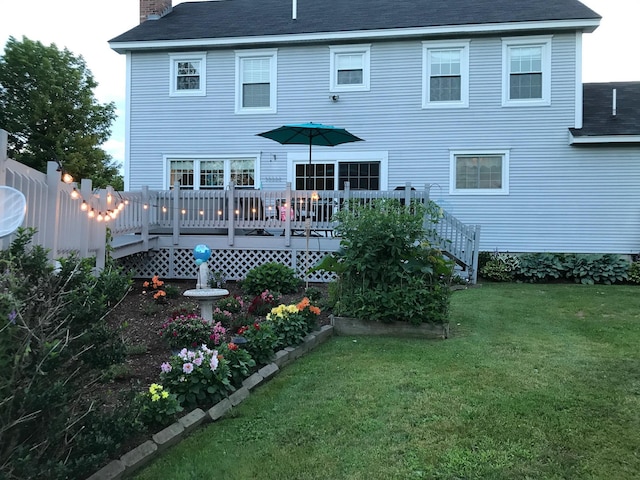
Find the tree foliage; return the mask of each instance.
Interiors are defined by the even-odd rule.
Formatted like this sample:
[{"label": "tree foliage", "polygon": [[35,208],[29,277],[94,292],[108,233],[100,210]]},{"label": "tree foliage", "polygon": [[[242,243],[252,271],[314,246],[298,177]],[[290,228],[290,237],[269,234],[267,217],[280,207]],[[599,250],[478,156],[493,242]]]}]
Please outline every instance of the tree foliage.
[{"label": "tree foliage", "polygon": [[99,104],[92,91],[97,85],[82,56],[75,57],[68,49],[59,50],[54,43],[48,46],[24,37],[21,42],[10,36],[5,46],[4,54],[0,59],[0,126],[9,132],[9,157],[45,173],[47,161],[59,161],[67,172],[77,178],[92,178],[95,187],[103,187],[110,184],[117,188],[123,183],[118,173],[118,167],[100,146],[110,137],[111,124],[115,117],[115,107],[113,103]]}]

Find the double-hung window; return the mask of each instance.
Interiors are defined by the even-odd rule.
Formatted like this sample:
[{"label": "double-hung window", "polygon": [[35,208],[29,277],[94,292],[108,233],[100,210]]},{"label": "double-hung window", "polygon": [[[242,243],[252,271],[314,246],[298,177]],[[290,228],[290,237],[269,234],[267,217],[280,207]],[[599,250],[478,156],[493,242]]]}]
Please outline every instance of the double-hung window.
[{"label": "double-hung window", "polygon": [[170,96],[204,96],[206,93],[206,53],[191,53],[187,54],[170,54]]},{"label": "double-hung window", "polygon": [[277,109],[276,99],[277,87],[277,50],[251,50],[247,51],[236,51],[236,113],[276,113]]},{"label": "double-hung window", "polygon": [[435,108],[468,107],[469,103],[469,41],[454,42],[426,41],[423,44],[423,108]]},{"label": "double-hung window", "polygon": [[358,91],[370,91],[370,45],[366,45],[336,46],[330,47],[330,91],[335,92]]},{"label": "double-hung window", "polygon": [[514,105],[549,105],[551,93],[551,36],[533,37],[503,39],[503,105],[507,106]]},{"label": "double-hung window", "polygon": [[509,150],[499,150],[497,151],[451,151],[450,156],[450,194],[483,195],[505,195],[509,193]]},{"label": "double-hung window", "polygon": [[178,182],[181,189],[194,190],[217,189],[223,189],[233,181],[236,188],[255,188],[257,173],[257,157],[249,156],[236,157],[218,156],[209,157],[205,156],[196,158],[171,156],[167,158],[169,188],[173,187],[174,183]]}]

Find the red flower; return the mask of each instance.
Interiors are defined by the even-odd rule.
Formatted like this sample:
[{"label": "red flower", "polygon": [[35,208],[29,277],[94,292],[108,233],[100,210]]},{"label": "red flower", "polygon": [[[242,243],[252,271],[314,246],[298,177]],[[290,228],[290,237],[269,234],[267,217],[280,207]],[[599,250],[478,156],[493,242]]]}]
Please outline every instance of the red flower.
[{"label": "red flower", "polygon": [[174,337],[178,336],[178,335],[177,331],[174,331],[173,334]]},{"label": "red flower", "polygon": [[260,324],[257,322],[256,321],[253,325],[253,326],[256,330],[260,330]]},{"label": "red flower", "polygon": [[238,346],[234,343],[229,343],[228,346],[229,350],[233,351],[238,350]]}]

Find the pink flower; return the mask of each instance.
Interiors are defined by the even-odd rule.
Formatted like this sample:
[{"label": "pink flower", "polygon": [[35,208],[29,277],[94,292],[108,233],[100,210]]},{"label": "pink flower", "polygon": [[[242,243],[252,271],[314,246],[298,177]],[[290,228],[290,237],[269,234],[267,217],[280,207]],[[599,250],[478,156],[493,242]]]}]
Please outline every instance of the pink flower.
[{"label": "pink flower", "polygon": [[193,363],[197,366],[201,366],[203,358],[200,355],[193,360]]},{"label": "pink flower", "polygon": [[161,369],[163,373],[167,373],[171,371],[172,369],[171,365],[167,362],[163,362],[161,366]]},{"label": "pink flower", "polygon": [[183,372],[187,374],[189,374],[193,371],[194,367],[193,363],[188,362],[183,364]]},{"label": "pink flower", "polygon": [[211,371],[215,371],[217,369],[219,362],[217,355],[217,351],[214,351],[214,356],[213,354],[210,361],[210,365]]}]

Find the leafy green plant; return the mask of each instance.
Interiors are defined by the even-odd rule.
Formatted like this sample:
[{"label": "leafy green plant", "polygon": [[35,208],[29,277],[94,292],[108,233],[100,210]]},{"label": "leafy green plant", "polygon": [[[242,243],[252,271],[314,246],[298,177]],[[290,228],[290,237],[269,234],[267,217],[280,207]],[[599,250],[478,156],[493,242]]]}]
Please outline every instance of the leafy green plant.
[{"label": "leafy green plant", "polygon": [[197,350],[182,349],[178,354],[171,357],[169,361],[162,364],[160,378],[163,384],[176,394],[178,400],[183,407],[191,408],[212,405],[236,390],[231,381],[231,372],[228,361],[216,350],[212,350],[204,345]]},{"label": "leafy green plant", "polygon": [[227,276],[224,272],[220,271],[210,271],[208,279],[208,286],[212,288],[223,288],[227,281]]},{"label": "leafy green plant", "polygon": [[143,424],[147,426],[163,428],[172,422],[177,414],[183,410],[175,394],[171,393],[161,385],[156,383],[152,383],[147,391],[139,393],[136,399],[140,412],[139,417]]},{"label": "leafy green plant", "polygon": [[221,310],[229,312],[233,314],[240,313],[244,305],[243,299],[239,296],[227,296],[217,301],[216,306]]},{"label": "leafy green plant", "polygon": [[221,343],[226,330],[219,321],[215,323],[210,323],[197,314],[193,313],[176,312],[162,324],[158,334],[173,348],[190,347],[196,347],[200,345],[207,344],[217,345]]},{"label": "leafy green plant", "polygon": [[171,299],[179,298],[180,294],[180,290],[177,286],[167,284],[165,287],[165,291],[167,299],[168,298],[173,298]]},{"label": "leafy green plant", "polygon": [[[436,318],[442,319],[448,312],[448,289],[440,289],[441,284],[448,287],[452,273],[452,262],[445,259],[440,251],[432,248],[426,240],[429,231],[425,227],[438,221],[440,208],[431,201],[425,205],[414,201],[408,209],[397,200],[379,199],[365,205],[350,203],[335,215],[338,221],[337,232],[342,238],[340,251],[325,257],[316,268],[336,273],[338,277],[336,285],[331,287],[329,303],[333,306],[335,314],[379,321],[396,321],[429,322]],[[429,311],[433,307],[441,308],[440,313]]]},{"label": "leafy green plant", "polygon": [[480,274],[484,277],[491,280],[503,282],[508,282],[513,280],[520,264],[519,259],[516,255],[505,253],[500,253],[496,252],[492,254],[492,258],[485,263],[484,267],[480,270]]},{"label": "leafy green plant", "polygon": [[267,289],[255,297],[252,301],[248,308],[248,314],[250,315],[262,317],[267,315],[277,304],[281,297],[280,293],[272,292]]},{"label": "leafy green plant", "polygon": [[519,256],[519,265],[517,269],[517,275],[524,280],[532,283],[537,282],[545,282],[554,279],[564,278],[566,268],[562,260],[563,256],[552,253],[526,253]]},{"label": "leafy green plant", "polygon": [[271,322],[272,328],[277,340],[276,342],[275,349],[284,348],[288,346],[294,346],[301,343],[310,330],[309,322],[307,316],[301,312],[297,305],[293,304],[287,305],[282,304],[272,309],[272,310],[267,316],[265,322]]},{"label": "leafy green plant", "polygon": [[246,277],[242,283],[242,288],[245,293],[249,295],[258,295],[267,290],[285,293],[295,293],[301,284],[301,280],[296,277],[293,269],[276,262],[268,262],[254,268],[247,273]]},{"label": "leafy green plant", "polygon": [[269,363],[273,357],[277,340],[273,327],[271,322],[262,321],[242,326],[238,329],[237,334],[244,337],[248,342],[242,347],[249,352],[251,356],[255,361],[257,365],[265,365]]},{"label": "leafy green plant", "polygon": [[321,290],[315,287],[307,287],[304,292],[306,297],[310,300],[314,302],[318,302],[322,297],[322,293]]},{"label": "leafy green plant", "polygon": [[83,360],[93,368],[104,368],[123,362],[127,353],[127,347],[120,333],[119,329],[113,329],[107,325],[104,321],[100,321],[96,325],[92,326],[84,337],[84,341],[87,347],[86,353],[83,356]]},{"label": "leafy green plant", "polygon": [[588,284],[611,284],[626,280],[629,267],[629,262],[620,256],[611,254],[570,254],[565,257],[565,263],[567,271],[566,276],[570,279],[577,283]]},{"label": "leafy green plant", "polygon": [[636,284],[640,284],[640,262],[636,261],[635,261],[631,263],[630,263],[628,271],[628,278],[629,282]]},{"label": "leafy green plant", "polygon": [[252,368],[256,366],[256,362],[248,351],[236,344],[231,342],[220,345],[218,350],[219,354],[225,358],[229,366],[231,374],[231,381],[233,386],[237,388],[241,386],[243,380],[248,377]]}]

